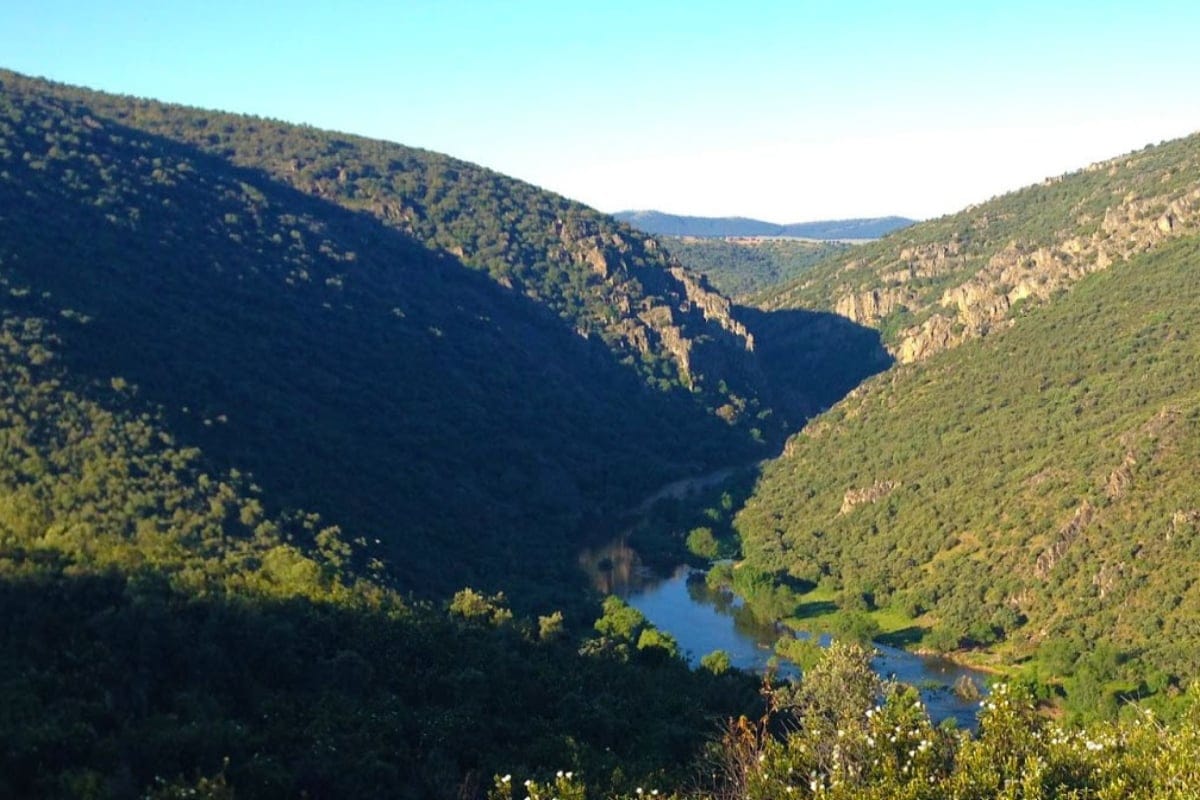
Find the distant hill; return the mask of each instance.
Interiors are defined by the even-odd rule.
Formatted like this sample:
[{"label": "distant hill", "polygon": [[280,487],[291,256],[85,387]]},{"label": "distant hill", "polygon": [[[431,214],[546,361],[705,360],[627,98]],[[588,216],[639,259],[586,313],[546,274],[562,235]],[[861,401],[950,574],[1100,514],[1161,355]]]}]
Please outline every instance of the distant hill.
[{"label": "distant hill", "polygon": [[913,224],[914,220],[896,216],[872,218],[820,221],[788,224],[778,224],[740,217],[715,218],[673,215],[653,210],[616,212],[613,217],[647,233],[668,236],[723,237],[790,237],[826,240],[852,240],[875,239]]},{"label": "distant hill", "polygon": [[663,243],[672,255],[678,258],[688,269],[704,274],[718,290],[735,299],[747,298],[792,281],[813,265],[854,245],[833,241],[815,241],[784,238],[734,237],[664,237]]}]

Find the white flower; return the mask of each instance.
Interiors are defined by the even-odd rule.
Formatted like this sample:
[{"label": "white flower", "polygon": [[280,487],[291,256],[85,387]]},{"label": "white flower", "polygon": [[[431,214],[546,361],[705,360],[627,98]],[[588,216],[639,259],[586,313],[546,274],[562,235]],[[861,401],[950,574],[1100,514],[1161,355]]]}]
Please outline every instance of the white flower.
[{"label": "white flower", "polygon": [[502,782],[508,784],[511,780],[511,774],[507,774],[502,777]]}]

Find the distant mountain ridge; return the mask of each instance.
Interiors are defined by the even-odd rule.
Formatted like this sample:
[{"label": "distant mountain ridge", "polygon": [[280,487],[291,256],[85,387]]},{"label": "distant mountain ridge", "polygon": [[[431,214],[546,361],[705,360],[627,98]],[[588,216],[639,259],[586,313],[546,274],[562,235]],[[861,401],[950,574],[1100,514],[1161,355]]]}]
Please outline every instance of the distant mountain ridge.
[{"label": "distant mountain ridge", "polygon": [[745,236],[752,237],[789,237],[831,240],[858,239],[877,239],[893,231],[915,224],[915,220],[898,216],[817,221],[786,224],[779,224],[743,217],[720,217],[716,218],[670,214],[655,210],[626,210],[611,215],[616,219],[648,233],[666,236],[727,237]]}]

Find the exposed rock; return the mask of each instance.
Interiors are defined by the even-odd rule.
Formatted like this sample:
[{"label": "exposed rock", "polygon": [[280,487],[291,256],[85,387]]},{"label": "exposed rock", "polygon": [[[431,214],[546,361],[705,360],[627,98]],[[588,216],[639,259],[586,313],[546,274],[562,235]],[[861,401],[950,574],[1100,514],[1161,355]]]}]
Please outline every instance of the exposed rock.
[{"label": "exposed rock", "polygon": [[1067,552],[1072,544],[1091,522],[1094,516],[1094,507],[1085,500],[1076,510],[1072,517],[1059,531],[1053,543],[1037,558],[1033,571],[1034,577],[1040,580],[1045,580],[1056,565]]},{"label": "exposed rock", "polygon": [[754,346],[753,336],[743,324],[734,317],[732,304],[730,300],[710,287],[703,276],[692,273],[680,266],[672,266],[669,271],[681,284],[688,304],[700,309],[705,320],[716,322],[723,329],[741,340],[746,351],[753,351]]},{"label": "exposed rock", "polygon": [[907,363],[922,360],[935,353],[947,349],[960,341],[962,337],[955,332],[955,323],[952,318],[939,314],[935,314],[919,326],[906,330],[894,353],[898,362]]},{"label": "exposed rock", "polygon": [[611,274],[608,261],[601,249],[597,248],[592,248],[584,254],[584,259],[592,268],[599,275],[604,278],[608,278]]},{"label": "exposed rock", "polygon": [[[591,289],[599,294],[600,306],[615,312],[616,317],[597,321],[602,336],[610,343],[622,343],[643,356],[658,348],[674,362],[683,381],[691,386],[699,368],[717,380],[734,375],[754,375],[756,367],[749,361],[738,362],[727,350],[749,354],[755,348],[752,334],[736,316],[732,302],[709,286],[703,277],[692,273],[677,263],[667,263],[655,239],[631,239],[614,232],[603,232],[595,219],[568,216],[554,221],[554,230],[562,244],[562,254],[578,263],[587,265],[600,280]],[[713,345],[703,348],[702,364],[695,363],[702,353],[693,343],[701,338]],[[631,302],[631,293],[644,297],[639,303]]]},{"label": "exposed rock", "polygon": [[1098,588],[1099,599],[1103,599],[1113,591],[1120,579],[1124,577],[1127,568],[1125,562],[1121,562],[1115,565],[1105,565],[1093,576],[1092,585]]},{"label": "exposed rock", "polygon": [[885,498],[901,486],[901,482],[889,480],[877,480],[872,486],[860,489],[850,489],[845,492],[839,515],[845,515],[858,506],[868,503],[874,503]]},{"label": "exposed rock", "polygon": [[894,289],[873,290],[857,294],[845,296],[838,300],[835,309],[837,313],[859,324],[872,324],[902,308],[906,302],[910,302],[914,299],[911,293],[899,288]]},{"label": "exposed rock", "polygon": [[1168,543],[1182,535],[1193,534],[1200,523],[1200,510],[1193,509],[1189,510],[1178,510],[1174,512],[1167,528],[1165,538]]},{"label": "exposed rock", "polygon": [[[982,336],[1006,326],[1018,302],[1043,302],[1087,275],[1154,248],[1166,239],[1196,233],[1200,228],[1200,189],[1184,189],[1173,194],[1143,197],[1131,191],[1106,209],[1098,229],[1089,235],[1061,233],[1059,242],[1037,246],[1015,241],[993,254],[970,278],[945,290],[936,301],[920,295],[911,285],[919,278],[935,278],[969,268],[966,243],[956,235],[945,242],[903,247],[890,263],[875,263],[881,280],[892,286],[845,293],[836,300],[835,311],[859,324],[875,324],[904,308],[919,313],[933,304],[941,307],[925,322],[902,330],[889,348],[900,363],[921,360],[971,338]],[[984,214],[971,221],[975,229],[985,229],[990,222]],[[860,261],[847,263],[846,270],[863,266]],[[1081,217],[1081,225],[1093,217],[1087,213]]]},{"label": "exposed rock", "polygon": [[1133,481],[1133,469],[1138,463],[1133,452],[1127,452],[1121,465],[1110,474],[1106,482],[1105,491],[1106,495],[1110,500],[1117,499],[1123,495]]}]

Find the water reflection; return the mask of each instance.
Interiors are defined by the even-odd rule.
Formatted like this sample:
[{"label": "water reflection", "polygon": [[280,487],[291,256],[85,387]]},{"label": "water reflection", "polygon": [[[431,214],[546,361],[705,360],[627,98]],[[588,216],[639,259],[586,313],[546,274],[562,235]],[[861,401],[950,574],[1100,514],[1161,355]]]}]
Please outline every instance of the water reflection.
[{"label": "water reflection", "polygon": [[[705,583],[702,573],[682,566],[666,577],[653,574],[641,564],[635,551],[622,540],[588,553],[580,558],[598,590],[619,595],[648,618],[653,624],[675,637],[691,664],[697,664],[702,656],[719,649],[730,653],[732,665],[744,670],[760,672],[776,662],[778,674],[786,677],[800,674],[796,665],[775,658],[774,645],[780,636],[793,634],[770,621],[760,620],[732,593],[712,590]],[[974,728],[978,701],[960,698],[953,690],[954,682],[967,678],[982,690],[987,676],[942,658],[920,656],[876,643],[877,655],[872,665],[882,677],[893,678],[918,687],[935,723],[952,716],[962,728]],[[828,646],[828,637],[820,637],[822,646]]]},{"label": "water reflection", "polygon": [[656,575],[643,564],[635,550],[629,546],[625,537],[621,537],[601,547],[585,549],[579,556],[579,564],[597,590],[605,594],[617,594],[625,598],[630,592],[637,592],[663,582],[664,578]]}]

